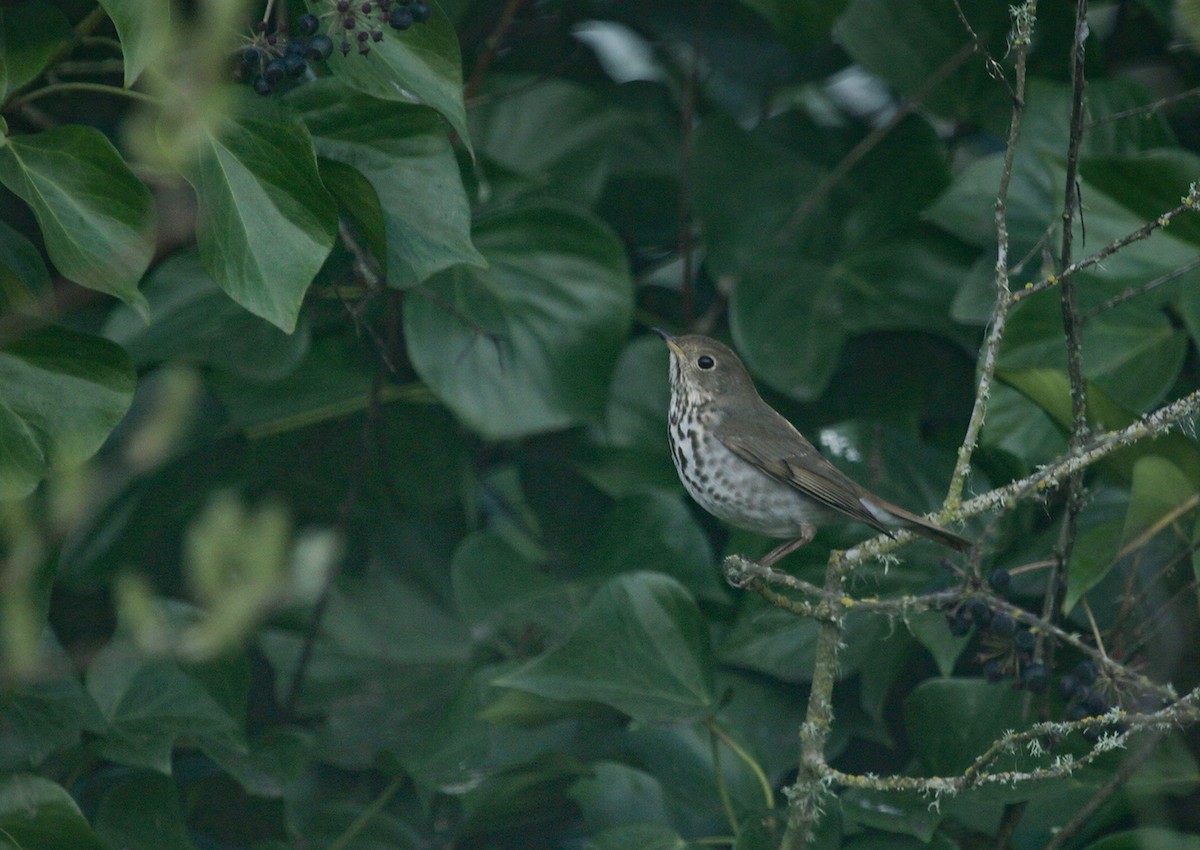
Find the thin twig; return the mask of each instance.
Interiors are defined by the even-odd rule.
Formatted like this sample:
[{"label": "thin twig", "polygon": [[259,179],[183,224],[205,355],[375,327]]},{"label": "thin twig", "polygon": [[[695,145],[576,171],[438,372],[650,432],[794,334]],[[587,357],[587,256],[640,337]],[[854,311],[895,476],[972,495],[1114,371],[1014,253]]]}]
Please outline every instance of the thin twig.
[{"label": "thin twig", "polygon": [[874,128],[837,163],[804,198],[775,237],[775,244],[781,245],[789,241],[821,200],[872,150],[877,146],[910,114],[915,110],[928,95],[962,64],[972,52],[974,45],[968,42],[941,65],[899,106],[886,122]]},{"label": "thin twig", "polygon": [[1118,768],[1075,814],[1070,821],[1051,837],[1041,850],[1058,850],[1082,828],[1087,824],[1102,805],[1110,799],[1115,792],[1123,788],[1134,774],[1157,749],[1165,733],[1160,731],[1155,731],[1135,751],[1126,758]]},{"label": "thin twig", "polygon": [[739,823],[720,762],[720,749],[718,737],[710,723],[710,745],[716,785],[726,818],[734,834],[739,833]]},{"label": "thin twig", "polygon": [[364,808],[358,815],[336,839],[328,845],[328,850],[345,850],[358,835],[387,805],[399,790],[404,786],[407,774],[399,773],[370,804]]},{"label": "thin twig", "polygon": [[[1003,84],[1014,104],[1023,104],[1023,95],[1010,84],[1002,68],[987,49],[978,34],[969,21],[958,0],[953,0],[954,6],[960,21],[972,39],[974,50],[982,55],[989,74],[995,80]],[[1018,52],[1018,62],[1023,58]],[[1021,81],[1018,79],[1018,90],[1021,86]]]},{"label": "thin twig", "polygon": [[1007,202],[1017,144],[1020,136],[1025,96],[1027,59],[1036,13],[1036,3],[1014,10],[1013,43],[1015,54],[1015,89],[1013,93],[1010,125],[994,212],[997,235],[997,256],[995,268],[995,282],[996,296],[990,321],[990,332],[981,357],[977,392],[971,414],[958,455],[946,498],[946,506],[952,508],[960,505],[971,461],[984,422],[1001,341],[1005,330],[1007,315],[1013,300],[1009,284]]},{"label": "thin twig", "polygon": [[720,725],[715,718],[710,716],[705,721],[712,734],[744,762],[755,776],[758,781],[764,797],[764,804],[768,810],[773,809],[775,805],[774,793],[771,784],[759,763]]},{"label": "thin twig", "polygon": [[1158,277],[1140,286],[1132,288],[1116,295],[1102,303],[1091,308],[1082,314],[1082,318],[1085,323],[1097,315],[1150,292],[1200,267],[1200,255],[1193,260],[1174,270]]},{"label": "thin twig", "polygon": [[496,23],[484,41],[484,49],[475,63],[464,89],[464,101],[469,101],[477,94],[511,27],[517,13],[526,0],[507,0]]},{"label": "thin twig", "polygon": [[1161,108],[1179,101],[1200,95],[1200,86],[1179,93],[1161,98],[1149,104],[1106,115],[1089,123],[1083,127],[1085,131],[1093,129],[1098,126],[1126,118],[1151,113]]},{"label": "thin twig", "polygon": [[97,5],[74,26],[72,38],[59,43],[45,60],[43,73],[11,92],[1,108],[6,112],[25,102],[24,94],[41,80],[67,56],[102,23],[107,19],[107,14],[103,6]]},{"label": "thin twig", "polygon": [[1134,231],[1110,243],[1103,248],[1083,259],[1066,266],[1061,272],[1049,275],[1035,283],[1027,283],[1023,289],[1014,293],[1013,298],[1014,303],[1027,298],[1059,284],[1081,271],[1101,262],[1133,242],[1145,239],[1161,228],[1167,227],[1173,219],[1187,212],[1195,211],[1200,203],[1200,191],[1194,183],[1178,206],[1168,211]]},{"label": "thin twig", "polygon": [[4,110],[18,109],[41,98],[58,94],[78,92],[87,92],[126,98],[150,104],[157,105],[161,102],[158,98],[136,90],[106,84],[78,81],[49,84],[9,101]]},{"label": "thin twig", "polygon": [[[1086,82],[1084,58],[1087,28],[1087,0],[1077,0],[1075,26],[1072,47],[1072,73],[1073,87],[1067,153],[1060,259],[1064,268],[1071,264],[1075,215],[1080,206],[1078,172],[1083,126],[1084,95]],[[1078,307],[1073,276],[1063,279],[1060,295],[1060,309],[1065,340],[1072,413],[1069,449],[1073,454],[1085,443],[1088,434],[1087,389],[1082,363],[1082,321]],[[1055,552],[1056,562],[1047,581],[1043,605],[1043,619],[1054,623],[1060,618],[1067,589],[1067,569],[1075,543],[1078,517],[1083,507],[1083,472],[1081,468],[1068,478],[1065,512]],[[1053,645],[1039,640],[1038,655],[1049,666],[1053,666]]]}]

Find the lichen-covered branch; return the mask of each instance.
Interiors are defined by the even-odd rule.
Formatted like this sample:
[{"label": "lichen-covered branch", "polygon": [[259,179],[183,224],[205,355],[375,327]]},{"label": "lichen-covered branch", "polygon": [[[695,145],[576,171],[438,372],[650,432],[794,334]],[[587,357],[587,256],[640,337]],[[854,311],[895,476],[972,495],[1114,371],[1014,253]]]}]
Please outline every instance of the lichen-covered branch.
[{"label": "lichen-covered branch", "polygon": [[[984,421],[1000,345],[1013,299],[1009,284],[1009,239],[1007,223],[1007,203],[1017,143],[1020,135],[1026,88],[1026,60],[1036,14],[1036,0],[1013,9],[1014,18],[1012,40],[1015,57],[1015,84],[1009,132],[995,207],[995,223],[997,234],[997,256],[995,268],[995,284],[996,296],[989,324],[990,330],[980,359],[977,391],[973,408],[958,455],[946,499],[946,507],[951,508],[959,507],[972,458]],[[966,25],[965,16],[956,2],[959,15]]]}]

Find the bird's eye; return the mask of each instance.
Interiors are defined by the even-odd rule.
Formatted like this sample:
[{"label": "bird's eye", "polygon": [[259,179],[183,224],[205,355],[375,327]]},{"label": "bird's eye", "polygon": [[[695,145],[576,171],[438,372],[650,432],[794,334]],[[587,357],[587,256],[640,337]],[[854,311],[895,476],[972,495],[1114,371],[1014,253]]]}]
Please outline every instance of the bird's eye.
[{"label": "bird's eye", "polygon": [[702,355],[697,360],[698,367],[703,370],[710,370],[715,366],[715,362],[713,358],[707,355]]}]

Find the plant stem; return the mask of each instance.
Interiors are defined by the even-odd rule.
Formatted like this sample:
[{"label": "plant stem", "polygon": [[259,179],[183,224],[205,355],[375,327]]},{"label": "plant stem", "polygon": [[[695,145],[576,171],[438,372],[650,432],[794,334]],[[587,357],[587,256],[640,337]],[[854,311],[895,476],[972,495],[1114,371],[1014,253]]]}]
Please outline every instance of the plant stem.
[{"label": "plant stem", "polygon": [[344,850],[370,822],[375,816],[379,814],[396,793],[403,787],[405,780],[403,774],[395,777],[371,804],[361,811],[352,823],[332,842],[328,845],[327,850]]},{"label": "plant stem", "polygon": [[156,105],[160,103],[159,99],[139,91],[111,85],[79,81],[50,84],[30,92],[9,102],[5,109],[15,109],[45,97],[66,92],[91,92],[127,98],[150,104]]}]

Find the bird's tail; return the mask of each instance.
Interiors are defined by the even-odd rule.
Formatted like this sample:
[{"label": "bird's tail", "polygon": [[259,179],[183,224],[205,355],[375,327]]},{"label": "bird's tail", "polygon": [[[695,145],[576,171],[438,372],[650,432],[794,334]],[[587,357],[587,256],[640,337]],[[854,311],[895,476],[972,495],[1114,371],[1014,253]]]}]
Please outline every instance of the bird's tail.
[{"label": "bird's tail", "polygon": [[920,516],[880,499],[878,505],[868,507],[882,508],[890,515],[889,519],[898,526],[951,548],[961,552],[967,551],[973,547],[973,542],[959,535],[945,529]]}]

